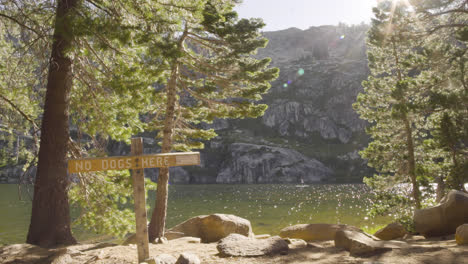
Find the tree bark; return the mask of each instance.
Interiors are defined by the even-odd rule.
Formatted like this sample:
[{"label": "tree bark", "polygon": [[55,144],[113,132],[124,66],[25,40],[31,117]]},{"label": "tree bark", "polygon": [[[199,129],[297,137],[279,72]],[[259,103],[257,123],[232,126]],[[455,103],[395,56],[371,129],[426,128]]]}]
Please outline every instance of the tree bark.
[{"label": "tree bark", "polygon": [[[148,231],[149,235],[149,241],[153,242],[154,240],[164,238],[165,222],[167,211],[168,190],[169,168],[165,168],[160,168],[158,177],[157,186],[155,207],[153,211]],[[178,64],[176,61],[172,67],[170,79],[166,88],[167,99],[166,112],[163,131],[162,153],[169,153],[172,148],[172,141],[174,118],[176,99],[176,92],[178,69]]]},{"label": "tree bark", "polygon": [[[152,215],[148,230],[149,236],[149,241],[152,242],[156,240],[160,241],[164,237],[166,216],[167,212],[168,190],[169,168],[160,168],[158,177],[157,186],[155,206]],[[162,153],[169,153],[172,149],[172,140],[174,123],[175,107],[177,100],[177,80],[179,73],[179,63],[176,57],[172,64],[170,78],[166,90],[167,100],[165,117],[163,131]],[[178,49],[182,51],[184,42],[188,32],[186,27],[178,42]]]},{"label": "tree bark", "polygon": [[50,247],[77,243],[71,232],[69,203],[67,193],[69,182],[67,175],[67,159],[69,132],[69,97],[72,85],[72,61],[66,54],[66,50],[71,47],[72,38],[70,34],[72,25],[69,16],[78,5],[80,0],[59,0],[57,7],[52,49],[48,75],[48,79],[41,130],[41,138],[37,171],[34,189],[31,220],[27,237],[27,243],[38,245],[44,247]]},{"label": "tree bark", "polygon": [[405,113],[404,119],[406,138],[407,143],[408,159],[408,174],[409,174],[412,185],[412,189],[413,197],[415,203],[415,207],[418,209],[422,208],[421,207],[421,194],[419,188],[419,184],[416,177],[415,163],[414,148],[411,125],[407,115]]}]

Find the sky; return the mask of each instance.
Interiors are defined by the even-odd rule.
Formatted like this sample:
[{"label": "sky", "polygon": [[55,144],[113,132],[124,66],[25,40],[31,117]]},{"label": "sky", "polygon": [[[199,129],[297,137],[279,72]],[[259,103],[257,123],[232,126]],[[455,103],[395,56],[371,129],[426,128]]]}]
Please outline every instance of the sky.
[{"label": "sky", "polygon": [[303,29],[307,29],[312,26],[329,25],[337,25],[340,21],[349,24],[358,24],[362,22],[369,23],[372,16],[372,8],[376,3],[377,0],[243,0],[243,3],[235,8],[238,13],[240,18],[262,18],[266,24],[262,31],[273,31],[285,29],[292,27]]}]

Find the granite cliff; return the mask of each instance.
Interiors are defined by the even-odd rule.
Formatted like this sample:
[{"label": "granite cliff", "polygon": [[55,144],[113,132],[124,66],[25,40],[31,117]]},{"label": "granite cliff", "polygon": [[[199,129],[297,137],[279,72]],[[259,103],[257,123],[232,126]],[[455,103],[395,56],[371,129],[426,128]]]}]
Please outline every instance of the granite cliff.
[{"label": "granite cliff", "polygon": [[272,57],[272,64],[280,69],[280,77],[273,83],[269,93],[265,96],[263,102],[270,106],[263,117],[256,119],[234,120],[218,120],[209,126],[217,130],[219,136],[206,144],[206,148],[202,152],[202,163],[200,167],[180,168],[171,175],[173,182],[202,183],[270,183],[353,182],[360,181],[364,175],[371,173],[357,152],[367,144],[367,137],[364,132],[365,124],[352,109],[352,105],[362,88],[361,83],[368,75],[365,45],[365,35],[368,27],[364,25],[350,26],[315,26],[307,30],[292,28],[280,31],[263,33],[270,40],[267,48],[260,50],[256,57]]},{"label": "granite cliff", "polygon": [[[364,132],[365,124],[352,109],[352,105],[362,88],[361,83],[367,76],[368,72],[365,50],[365,35],[368,28],[366,25],[352,26],[316,26],[305,30],[293,28],[280,31],[263,33],[269,40],[267,48],[259,50],[257,57],[271,57],[273,66],[280,68],[280,77],[273,83],[269,93],[264,96],[263,102],[270,106],[263,117],[255,119],[233,120],[218,120],[207,126],[216,129],[219,136],[205,144],[205,149],[201,151],[202,165],[197,167],[171,168],[171,182],[176,183],[289,183],[302,182],[306,183],[335,181],[342,182],[359,181],[370,172],[363,160],[359,158],[358,151],[366,145],[368,139]],[[128,155],[129,147],[119,143],[112,143],[107,147],[111,155]],[[145,139],[145,152],[154,153],[159,150],[152,134],[148,133]],[[11,176],[17,178],[4,170],[0,174],[0,181],[12,182]],[[156,179],[157,170],[153,169],[146,172],[149,177]]]}]

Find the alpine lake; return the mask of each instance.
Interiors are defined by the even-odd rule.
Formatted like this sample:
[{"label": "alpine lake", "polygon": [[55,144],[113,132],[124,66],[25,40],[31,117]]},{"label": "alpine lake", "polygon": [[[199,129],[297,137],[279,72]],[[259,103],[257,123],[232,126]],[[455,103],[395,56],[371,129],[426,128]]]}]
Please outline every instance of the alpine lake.
[{"label": "alpine lake", "polygon": [[[373,196],[369,189],[364,184],[329,184],[295,185],[276,184],[252,185],[248,184],[236,185],[211,184],[209,185],[170,185],[166,226],[170,228],[194,216],[218,213],[233,214],[250,220],[254,234],[266,234],[277,235],[281,229],[290,225],[316,223],[330,223],[347,224],[366,229],[371,229],[375,227],[390,223],[390,217],[367,218],[367,213],[370,207]],[[25,243],[30,220],[31,206],[31,199],[27,192],[18,190],[18,185],[12,184],[0,184],[0,244]],[[115,238],[105,235],[94,234],[77,226],[72,228],[75,236],[80,242],[115,241]],[[149,195],[147,203],[153,207],[156,192],[152,191]]]}]

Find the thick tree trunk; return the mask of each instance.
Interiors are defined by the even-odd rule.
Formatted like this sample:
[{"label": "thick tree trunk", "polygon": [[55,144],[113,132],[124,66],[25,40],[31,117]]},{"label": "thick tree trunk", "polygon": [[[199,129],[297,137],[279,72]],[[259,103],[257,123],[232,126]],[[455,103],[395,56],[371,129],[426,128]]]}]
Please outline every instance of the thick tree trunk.
[{"label": "thick tree trunk", "polygon": [[413,197],[415,204],[415,208],[420,209],[421,207],[421,194],[419,188],[419,184],[416,178],[415,160],[414,151],[414,146],[412,134],[412,131],[409,119],[408,118],[405,114],[404,118],[406,138],[407,143],[408,159],[408,174],[409,174],[412,185],[412,189]]},{"label": "thick tree trunk", "polygon": [[69,115],[68,110],[70,93],[72,85],[72,61],[66,56],[65,51],[71,46],[70,21],[67,17],[78,4],[79,0],[60,0],[58,2],[53,43],[50,62],[47,87],[41,131],[41,138],[37,171],[33,199],[31,220],[26,242],[44,247],[52,247],[58,245],[73,244],[77,242],[71,234],[69,205],[67,193],[68,182],[67,171],[67,159],[69,132]]},{"label": "thick tree trunk", "polygon": [[[157,184],[156,198],[155,207],[153,211],[148,231],[149,235],[149,241],[152,242],[157,239],[159,240],[164,237],[165,227],[165,223],[167,211],[168,190],[169,168],[160,168]],[[172,142],[176,96],[176,92],[178,69],[178,64],[174,63],[172,67],[171,76],[166,89],[167,99],[166,112],[163,131],[162,153],[170,153],[172,146]]]}]

